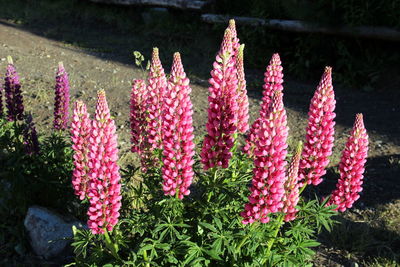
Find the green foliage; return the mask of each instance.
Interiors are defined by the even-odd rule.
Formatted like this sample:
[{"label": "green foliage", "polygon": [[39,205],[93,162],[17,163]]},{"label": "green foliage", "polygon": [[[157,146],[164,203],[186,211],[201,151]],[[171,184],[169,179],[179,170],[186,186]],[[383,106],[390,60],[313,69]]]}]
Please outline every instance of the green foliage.
[{"label": "green foliage", "polygon": [[[164,196],[162,190],[160,169],[151,169],[146,173],[141,173],[138,168],[130,167],[123,172],[123,204],[121,212],[121,219],[110,235],[111,240],[107,241],[107,237],[100,235],[93,235],[87,230],[75,230],[73,246],[76,254],[76,264],[80,266],[98,266],[106,264],[123,266],[271,266],[309,266],[314,252],[312,248],[320,245],[315,240],[317,234],[323,229],[330,230],[333,224],[331,217],[337,213],[330,207],[325,207],[326,201],[322,203],[316,200],[306,202],[302,201],[299,205],[300,211],[297,219],[289,223],[283,223],[283,214],[271,214],[271,221],[265,224],[255,223],[251,225],[242,225],[240,214],[247,200],[248,188],[252,175],[252,162],[242,153],[236,151],[228,169],[213,169],[204,173],[196,163],[197,179],[191,188],[191,194],[182,200]],[[118,256],[113,255],[111,243],[118,252]]]},{"label": "green foliage", "polygon": [[23,256],[29,251],[26,237],[25,236],[23,224],[24,217],[29,206],[34,205],[41,205],[46,207],[55,209],[63,213],[71,213],[77,215],[83,215],[84,211],[77,205],[70,182],[73,164],[72,163],[72,150],[69,140],[60,133],[56,133],[50,136],[40,138],[40,154],[26,155],[24,144],[23,133],[25,125],[21,122],[9,122],[0,118],[0,163],[2,167],[0,175],[0,227],[2,234],[0,237],[0,254],[5,256],[0,261],[1,264],[10,265],[14,265],[10,262],[16,255]]}]

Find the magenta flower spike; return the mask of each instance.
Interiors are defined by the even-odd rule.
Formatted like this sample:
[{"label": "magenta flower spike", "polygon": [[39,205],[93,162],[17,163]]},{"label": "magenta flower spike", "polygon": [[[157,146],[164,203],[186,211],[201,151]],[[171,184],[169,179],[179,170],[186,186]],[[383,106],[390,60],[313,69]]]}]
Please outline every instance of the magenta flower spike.
[{"label": "magenta flower spike", "polygon": [[153,48],[152,58],[149,73],[147,91],[148,95],[147,100],[147,108],[149,120],[148,125],[148,138],[149,142],[152,146],[152,149],[162,149],[162,133],[161,128],[162,124],[161,117],[163,98],[167,87],[167,80],[159,57],[159,53],[158,48]]},{"label": "magenta flower spike", "polygon": [[7,113],[7,117],[8,121],[24,120],[23,119],[24,107],[23,103],[23,99],[19,77],[14,66],[12,58],[9,55],[7,58],[8,63],[5,78],[4,86],[6,101]]},{"label": "magenta flower spike", "polygon": [[86,106],[83,101],[75,101],[71,125],[71,138],[73,143],[72,148],[74,151],[74,157],[73,155],[74,163],[74,168],[72,176],[72,185],[75,193],[81,201],[86,198],[88,194],[89,178],[88,173],[89,169],[88,166],[89,156],[88,158],[89,150],[89,139],[91,132],[91,121],[88,114]]},{"label": "magenta flower spike", "polygon": [[132,146],[131,151],[135,153],[136,152],[140,154],[141,151],[140,148],[142,144],[145,133],[146,124],[146,83],[142,80],[134,80],[131,93],[130,106],[130,114],[131,136],[131,140]]},{"label": "magenta flower spike", "polygon": [[235,21],[234,19],[230,19],[228,28],[231,32],[232,42],[232,47],[234,54],[234,59],[235,61],[237,57],[239,52],[240,42],[239,38],[237,37],[237,33]]},{"label": "magenta flower spike", "polygon": [[367,132],[364,126],[363,118],[363,114],[357,114],[355,122],[352,131],[343,151],[339,165],[340,177],[336,186],[336,190],[334,190],[328,204],[329,205],[333,204],[339,206],[335,209],[342,212],[351,207],[360,197],[359,193],[362,191],[363,175],[368,152],[368,137]]},{"label": "magenta flower spike", "polygon": [[285,194],[283,199],[284,205],[282,211],[285,215],[284,219],[286,222],[294,220],[298,211],[296,208],[296,206],[299,200],[299,189],[301,184],[299,182],[298,172],[302,149],[302,143],[300,142],[296,150],[294,155],[293,155],[291,163],[288,169],[288,173],[287,178],[285,184]]},{"label": "magenta flower spike", "polygon": [[4,91],[3,85],[2,87],[0,83],[0,119],[3,118],[4,114],[3,99],[3,89]]},{"label": "magenta flower spike", "polygon": [[260,126],[256,132],[257,136],[254,154],[255,157],[254,162],[252,185],[250,189],[249,203],[245,204],[245,210],[240,214],[243,218],[242,223],[247,224],[257,221],[264,223],[269,222],[268,214],[280,211],[284,204],[283,199],[285,192],[284,186],[285,182],[285,169],[286,163],[285,158],[287,154],[287,142],[288,132],[286,112],[283,105],[282,92],[277,91],[274,95],[270,111],[268,117],[260,119]]},{"label": "magenta flower spike", "polygon": [[40,150],[38,138],[36,129],[31,115],[27,115],[25,121],[27,122],[23,131],[24,143],[26,154],[29,155],[39,154]]},{"label": "magenta flower spike", "polygon": [[334,93],[332,83],[332,67],[326,67],[316,91],[311,101],[308,116],[308,125],[306,131],[306,139],[300,163],[300,179],[305,181],[308,184],[317,185],[322,182],[322,177],[326,172],[325,168],[329,165],[329,157],[332,153],[334,138],[334,119],[336,115],[334,112],[336,102],[334,97]]},{"label": "magenta flower spike", "polygon": [[192,116],[193,114],[193,109],[190,97],[191,90],[188,79],[182,65],[181,58],[179,53],[175,53],[172,66],[171,74],[168,83],[168,94],[165,96],[163,118],[163,130],[164,134],[163,143],[163,165],[162,169],[163,179],[163,190],[166,195],[176,196],[181,199],[190,194],[189,188],[192,182],[194,174],[193,168],[194,160],[193,160],[195,144],[194,145],[193,122]]},{"label": "magenta flower spike", "polygon": [[260,115],[266,113],[263,115],[267,115],[268,111],[269,111],[273,96],[276,91],[283,91],[283,69],[279,54],[275,53],[272,57],[268,65],[264,74],[263,96],[262,101],[262,106],[260,111]]},{"label": "magenta flower spike", "polygon": [[111,117],[104,90],[98,90],[98,98],[94,120],[92,120],[92,125],[89,140],[89,188],[88,195],[90,206],[87,214],[89,215],[88,226],[94,234],[102,234],[106,231],[111,231],[118,221],[121,204],[121,186],[120,181],[119,166],[117,165],[118,155],[116,128],[114,121]]},{"label": "magenta flower spike", "polygon": [[148,95],[146,91],[147,88],[145,82],[142,80],[134,80],[132,89],[131,93],[130,110],[131,139],[132,146],[131,151],[139,154],[141,163],[141,168],[143,172],[146,172],[148,168],[154,164],[154,160],[158,160],[153,157],[153,153],[154,149],[152,145],[149,141],[149,134],[148,132],[149,124],[147,109],[147,101]]},{"label": "magenta flower spike", "polygon": [[68,128],[69,116],[69,111],[70,89],[68,75],[66,71],[62,62],[58,62],[58,68],[56,76],[55,95],[54,116],[54,120],[53,125],[56,130],[65,130]]},{"label": "magenta flower spike", "polygon": [[266,118],[270,109],[270,106],[272,102],[272,98],[275,91],[283,91],[283,69],[281,65],[282,64],[278,53],[274,53],[268,65],[264,74],[263,96],[262,101],[259,118],[255,120],[251,126],[250,131],[247,137],[245,146],[242,150],[250,156],[252,156],[255,148],[256,132],[258,127],[260,127],[260,122],[261,118]]},{"label": "magenta flower spike", "polygon": [[243,57],[244,44],[240,45],[237,60],[236,62],[238,79],[238,132],[245,133],[249,128],[249,123],[248,125],[249,117],[249,104],[246,87],[246,83],[244,70]]},{"label": "magenta flower spike", "polygon": [[227,168],[232,154],[231,150],[234,144],[235,140],[234,136],[237,131],[238,105],[237,100],[237,86],[238,88],[237,72],[233,57],[232,38],[231,31],[227,29],[219,52],[216,57],[211,73],[208,102],[209,100],[208,117],[208,121],[206,125],[207,133],[204,139],[201,155],[203,165],[205,170],[219,166],[223,168]]}]

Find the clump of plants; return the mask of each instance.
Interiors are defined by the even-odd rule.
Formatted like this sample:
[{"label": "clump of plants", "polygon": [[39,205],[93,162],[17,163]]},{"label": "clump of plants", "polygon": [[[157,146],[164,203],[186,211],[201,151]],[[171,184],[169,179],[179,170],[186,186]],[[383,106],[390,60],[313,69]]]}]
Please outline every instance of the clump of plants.
[{"label": "clump of plants", "polygon": [[326,67],[310,105],[309,117],[305,140],[292,149],[288,147],[289,130],[283,99],[283,71],[279,54],[274,54],[264,74],[263,98],[259,116],[253,124],[249,125],[248,102],[243,61],[244,48],[237,36],[235,24],[231,19],[214,63],[210,78],[207,132],[201,144],[195,144],[190,82],[184,70],[180,54],[175,52],[170,75],[166,75],[156,47],[153,52],[147,81],[134,79],[131,92],[130,117],[132,150],[140,159],[140,166],[133,166],[120,170],[118,163],[118,145],[115,122],[110,114],[104,90],[100,90],[94,115],[90,116],[85,104],[79,100],[75,102],[71,125],[68,121],[69,85],[65,71],[60,64],[57,78],[54,128],[60,131],[70,130],[73,154],[72,187],[83,208],[87,208],[87,230],[73,228],[75,260],[71,265],[87,266],[106,265],[157,266],[309,266],[314,252],[312,248],[318,246],[317,235],[324,229],[329,231],[334,223],[332,216],[351,207],[359,197],[368,147],[368,138],[361,113],[357,116],[339,164],[340,176],[336,189],[324,199],[305,199],[301,194],[307,186],[316,186],[322,182],[334,143],[335,103],[330,67]]}]

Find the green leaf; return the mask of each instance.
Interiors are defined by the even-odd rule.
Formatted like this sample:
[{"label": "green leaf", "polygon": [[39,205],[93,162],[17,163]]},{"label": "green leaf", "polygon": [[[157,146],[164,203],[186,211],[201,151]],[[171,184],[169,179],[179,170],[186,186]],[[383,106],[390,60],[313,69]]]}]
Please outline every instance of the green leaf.
[{"label": "green leaf", "polygon": [[212,225],[208,223],[204,222],[199,222],[199,225],[212,231],[213,232],[218,232],[218,230]]},{"label": "green leaf", "polygon": [[203,248],[202,251],[206,253],[206,254],[210,256],[214,259],[217,260],[222,261],[222,260],[219,256],[217,252],[213,250],[208,250]]}]

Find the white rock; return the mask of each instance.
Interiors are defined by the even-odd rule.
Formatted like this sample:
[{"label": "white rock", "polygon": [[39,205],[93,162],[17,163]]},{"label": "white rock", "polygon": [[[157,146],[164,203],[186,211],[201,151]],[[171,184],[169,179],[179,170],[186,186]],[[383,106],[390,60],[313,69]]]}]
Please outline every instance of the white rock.
[{"label": "white rock", "polygon": [[68,250],[69,245],[72,241],[73,234],[72,231],[72,226],[74,225],[79,228],[85,227],[79,222],[66,222],[62,216],[45,208],[38,206],[31,206],[28,210],[24,223],[26,229],[29,234],[32,248],[37,255],[49,259],[59,256]]}]

